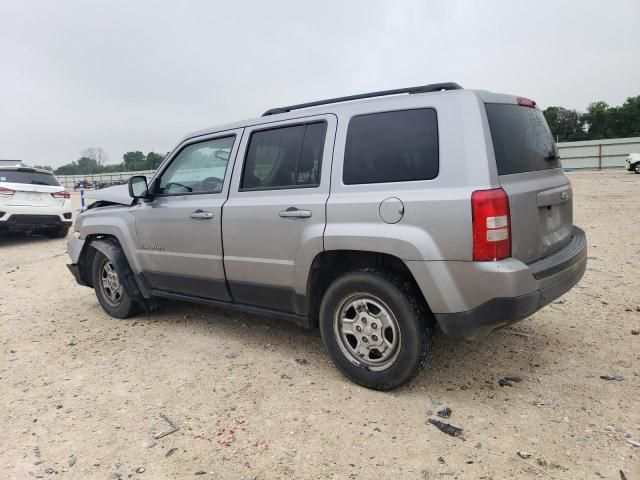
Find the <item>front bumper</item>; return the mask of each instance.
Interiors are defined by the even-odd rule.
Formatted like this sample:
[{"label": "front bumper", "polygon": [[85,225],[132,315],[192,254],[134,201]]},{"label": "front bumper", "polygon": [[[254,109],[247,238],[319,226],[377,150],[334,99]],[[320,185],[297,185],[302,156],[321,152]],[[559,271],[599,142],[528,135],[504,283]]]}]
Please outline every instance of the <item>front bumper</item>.
[{"label": "front bumper", "polygon": [[451,313],[433,313],[444,333],[451,337],[472,339],[484,337],[497,328],[510,324],[531,315],[565,293],[578,283],[585,271],[587,260],[587,241],[585,233],[580,228],[574,227],[573,236],[570,242],[560,250],[549,256],[527,265],[528,272],[536,288],[532,291],[519,295],[492,298],[469,310]]}]

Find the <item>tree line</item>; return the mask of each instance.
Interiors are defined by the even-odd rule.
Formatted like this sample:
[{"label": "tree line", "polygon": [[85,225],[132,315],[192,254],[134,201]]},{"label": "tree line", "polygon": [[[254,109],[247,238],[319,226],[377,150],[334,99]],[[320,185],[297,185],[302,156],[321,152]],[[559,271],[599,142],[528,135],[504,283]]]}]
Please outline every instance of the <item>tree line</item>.
[{"label": "tree line", "polygon": [[586,113],[557,106],[548,107],[543,112],[555,140],[560,142],[565,141],[598,140],[603,139],[633,137],[640,137],[640,96],[627,98],[622,106],[610,106],[602,101],[592,102],[587,108]]},{"label": "tree line", "polygon": [[[108,158],[106,152],[101,148],[88,148],[81,153],[81,157],[77,160],[71,162],[55,169],[54,173],[58,175],[83,175],[129,171],[156,170],[164,159],[164,155],[154,152],[149,152],[146,154],[140,151],[136,151],[128,152],[123,155],[123,162],[115,164],[107,164]],[[51,167],[38,167],[51,170]]]}]

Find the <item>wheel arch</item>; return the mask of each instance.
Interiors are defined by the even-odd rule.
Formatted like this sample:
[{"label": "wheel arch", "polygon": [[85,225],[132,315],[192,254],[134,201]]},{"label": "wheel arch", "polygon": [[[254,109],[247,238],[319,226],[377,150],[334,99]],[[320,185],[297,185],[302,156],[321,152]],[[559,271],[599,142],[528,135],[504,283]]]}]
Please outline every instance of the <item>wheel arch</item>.
[{"label": "wheel arch", "polygon": [[347,272],[364,268],[372,268],[392,272],[410,281],[414,286],[417,293],[429,309],[429,302],[420,288],[411,270],[403,260],[391,254],[373,251],[355,250],[331,250],[321,252],[314,258],[309,272],[307,284],[307,306],[310,325],[314,327],[318,327],[320,304],[325,292],[333,280]]}]

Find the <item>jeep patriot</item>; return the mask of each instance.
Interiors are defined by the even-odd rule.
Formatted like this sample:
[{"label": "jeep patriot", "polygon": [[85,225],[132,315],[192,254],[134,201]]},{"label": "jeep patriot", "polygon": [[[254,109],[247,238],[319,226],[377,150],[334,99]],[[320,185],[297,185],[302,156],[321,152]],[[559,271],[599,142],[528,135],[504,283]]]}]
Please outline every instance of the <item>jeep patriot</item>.
[{"label": "jeep patriot", "polygon": [[184,300],[285,318],[307,328],[318,327],[332,362],[350,379],[369,388],[388,390],[406,383],[427,363],[437,326],[450,337],[475,339],[530,315],[571,289],[582,278],[588,257],[585,232],[573,225],[571,184],[562,169],[553,138],[536,102],[518,96],[463,89],[453,82],[331,99],[272,109],[259,118],[193,132],[182,139],[149,181],[143,176],[132,177],[127,185],[100,190],[94,203],[76,218],[74,237],[69,241],[70,269],[78,283],[94,288],[99,302],[108,314],[121,319],[155,307],[157,298]]}]

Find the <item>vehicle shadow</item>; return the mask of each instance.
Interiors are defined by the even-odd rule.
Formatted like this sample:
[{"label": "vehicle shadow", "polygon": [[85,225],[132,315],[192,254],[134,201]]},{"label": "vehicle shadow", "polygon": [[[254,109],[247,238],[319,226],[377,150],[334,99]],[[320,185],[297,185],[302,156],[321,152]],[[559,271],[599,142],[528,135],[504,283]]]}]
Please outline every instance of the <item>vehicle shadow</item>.
[{"label": "vehicle shadow", "polygon": [[[424,370],[409,384],[394,391],[396,393],[426,390],[437,396],[452,396],[450,392],[470,390],[493,389],[498,386],[499,379],[508,376],[527,377],[538,373],[546,367],[553,364],[562,349],[560,345],[550,345],[549,336],[562,343],[551,321],[542,322],[534,316],[513,325],[496,331],[486,338],[473,341],[453,340],[445,336],[438,327],[432,353]],[[318,329],[308,330],[297,326],[285,320],[229,311],[220,308],[163,300],[161,309],[151,314],[149,319],[172,322],[189,322],[184,328],[195,327],[214,335],[224,336],[226,340],[240,343],[243,349],[263,350],[265,344],[269,344],[285,357],[305,358],[316,368],[337,373],[325,351]]]},{"label": "vehicle shadow", "polygon": [[0,233],[0,248],[5,247],[19,246],[25,244],[37,243],[41,243],[54,240],[44,234],[34,233]]}]

